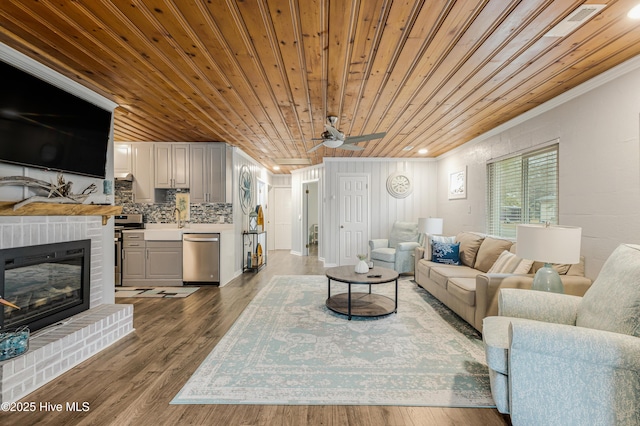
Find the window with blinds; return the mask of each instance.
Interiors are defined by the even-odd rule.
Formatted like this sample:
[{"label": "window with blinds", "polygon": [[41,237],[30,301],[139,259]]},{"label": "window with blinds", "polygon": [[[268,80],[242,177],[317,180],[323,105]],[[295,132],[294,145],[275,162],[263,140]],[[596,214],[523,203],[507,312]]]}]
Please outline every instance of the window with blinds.
[{"label": "window with blinds", "polygon": [[494,235],[509,238],[516,238],[516,225],[527,223],[541,223],[548,222],[552,224],[558,224],[558,144],[493,162],[487,164],[488,233]]}]

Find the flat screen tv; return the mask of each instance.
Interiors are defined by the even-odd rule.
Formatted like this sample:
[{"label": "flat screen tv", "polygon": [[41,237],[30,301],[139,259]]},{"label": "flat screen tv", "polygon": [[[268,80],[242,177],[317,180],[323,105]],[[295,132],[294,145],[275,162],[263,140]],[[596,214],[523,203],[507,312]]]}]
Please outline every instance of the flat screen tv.
[{"label": "flat screen tv", "polygon": [[4,162],[44,169],[101,178],[105,178],[106,159],[111,123],[111,112],[94,105],[15,67],[0,61],[0,156],[0,162]]}]

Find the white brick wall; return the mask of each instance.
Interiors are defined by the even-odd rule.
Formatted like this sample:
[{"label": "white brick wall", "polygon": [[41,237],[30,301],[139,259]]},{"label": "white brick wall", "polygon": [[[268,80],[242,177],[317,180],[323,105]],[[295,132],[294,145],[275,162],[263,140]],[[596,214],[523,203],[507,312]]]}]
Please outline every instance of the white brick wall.
[{"label": "white brick wall", "polygon": [[71,241],[91,238],[91,264],[90,309],[66,320],[59,326],[55,326],[36,332],[30,339],[29,350],[26,354],[10,360],[0,362],[0,402],[11,402],[21,398],[133,331],[133,305],[103,304],[103,275],[105,271],[112,272],[112,267],[103,266],[103,238],[101,218],[93,216],[35,216],[33,217],[0,217],[0,249]]},{"label": "white brick wall", "polygon": [[101,218],[94,216],[24,216],[22,217],[0,217],[1,234],[0,249],[64,242],[91,238],[91,270],[90,307],[101,305],[103,298],[103,243]]}]

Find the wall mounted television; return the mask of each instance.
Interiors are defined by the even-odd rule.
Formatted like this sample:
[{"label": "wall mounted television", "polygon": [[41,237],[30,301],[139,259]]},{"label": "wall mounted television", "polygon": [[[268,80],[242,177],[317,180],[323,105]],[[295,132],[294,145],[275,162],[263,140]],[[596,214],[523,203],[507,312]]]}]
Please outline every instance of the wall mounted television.
[{"label": "wall mounted television", "polygon": [[101,178],[105,178],[106,159],[110,133],[112,113],[8,64],[0,61],[0,162],[10,163],[44,169]]}]

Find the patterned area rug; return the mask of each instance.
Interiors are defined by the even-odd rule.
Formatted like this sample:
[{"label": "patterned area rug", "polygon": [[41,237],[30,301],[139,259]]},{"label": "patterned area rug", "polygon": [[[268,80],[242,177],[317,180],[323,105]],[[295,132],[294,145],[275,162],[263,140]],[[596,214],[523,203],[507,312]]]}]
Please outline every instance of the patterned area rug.
[{"label": "patterned area rug", "polygon": [[115,291],[115,297],[130,297],[153,298],[185,298],[192,294],[200,288],[198,287],[117,287]]},{"label": "patterned area rug", "polygon": [[[323,276],[276,276],[252,301],[238,319],[172,401],[171,404],[267,404],[300,405],[378,405],[468,407],[495,407],[490,392],[488,373],[481,338],[477,332],[425,291],[409,280],[399,281],[398,313],[378,318],[354,318],[350,320],[325,308],[328,280]],[[374,286],[373,292],[393,296],[394,284]],[[332,282],[332,294],[347,288],[345,284]]]}]

